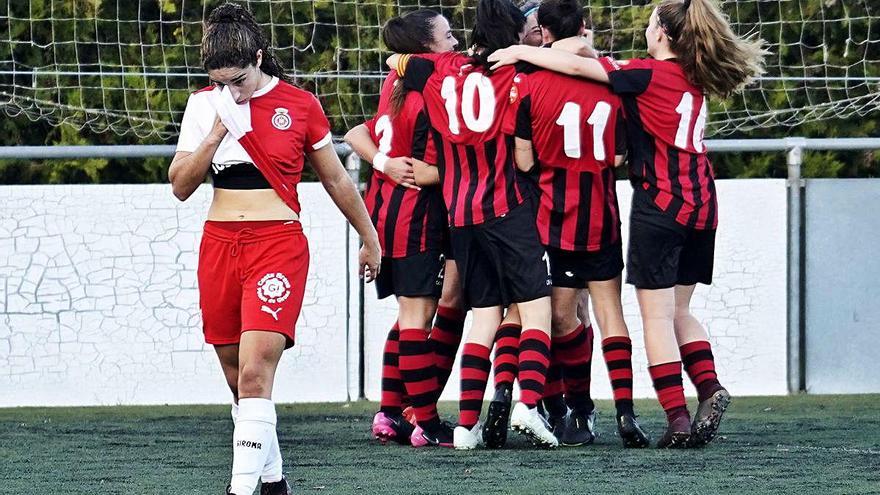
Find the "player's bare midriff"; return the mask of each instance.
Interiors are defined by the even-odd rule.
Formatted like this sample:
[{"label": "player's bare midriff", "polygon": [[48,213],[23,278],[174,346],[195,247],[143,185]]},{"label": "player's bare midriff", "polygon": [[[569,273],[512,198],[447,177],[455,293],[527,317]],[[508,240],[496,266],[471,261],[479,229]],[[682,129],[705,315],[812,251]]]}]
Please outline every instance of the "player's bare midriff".
[{"label": "player's bare midriff", "polygon": [[215,188],[212,202],[206,219],[213,221],[252,221],[275,220],[298,220],[298,215],[289,207],[285,204],[273,189],[237,190]]}]

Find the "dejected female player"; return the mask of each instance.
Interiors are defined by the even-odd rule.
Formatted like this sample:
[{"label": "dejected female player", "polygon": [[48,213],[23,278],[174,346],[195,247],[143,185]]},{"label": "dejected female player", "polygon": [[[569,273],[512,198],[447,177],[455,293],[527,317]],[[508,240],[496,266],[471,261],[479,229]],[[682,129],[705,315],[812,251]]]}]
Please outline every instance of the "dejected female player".
[{"label": "dejected female player", "polygon": [[215,190],[200,246],[198,276],[205,341],[214,346],[235,402],[232,413],[234,422],[232,476],[226,492],[240,495],[251,494],[262,479],[262,494],[287,494],[290,488],[283,476],[272,391],[277,365],[283,351],[294,344],[296,322],[301,308],[309,261],[308,246],[298,219],[300,208],[296,190],[306,155],[332,199],[362,237],[363,245],[358,259],[363,273],[371,280],[379,271],[380,251],[377,235],[356,189],[338,159],[331,141],[329,125],[316,96],[293,86],[274,56],[263,33],[249,10],[229,2],[214,9],[206,22],[202,45],[202,60],[213,86],[194,93],[188,101],[175,154],[168,173],[175,197],[186,201],[210,172]]}]

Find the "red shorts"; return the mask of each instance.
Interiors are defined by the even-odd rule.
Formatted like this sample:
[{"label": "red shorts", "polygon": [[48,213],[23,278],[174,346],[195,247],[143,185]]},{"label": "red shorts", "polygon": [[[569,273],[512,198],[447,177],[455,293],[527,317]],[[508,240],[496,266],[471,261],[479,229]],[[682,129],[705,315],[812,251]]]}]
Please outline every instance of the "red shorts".
[{"label": "red shorts", "polygon": [[207,221],[205,225],[199,253],[198,279],[203,326],[206,342],[214,345],[237,344],[243,332],[254,330],[277,332],[287,337],[287,347],[294,345],[295,327],[302,305],[309,263],[308,245],[300,223],[295,221],[248,222],[221,222]]}]

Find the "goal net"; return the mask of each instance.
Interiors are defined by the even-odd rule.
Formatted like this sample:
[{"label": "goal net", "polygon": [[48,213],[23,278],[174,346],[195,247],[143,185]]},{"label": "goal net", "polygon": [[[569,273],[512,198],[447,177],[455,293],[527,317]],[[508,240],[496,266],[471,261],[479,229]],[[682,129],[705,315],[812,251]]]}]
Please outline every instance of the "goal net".
[{"label": "goal net", "polygon": [[[188,93],[208,83],[198,57],[203,21],[219,1],[181,0],[0,0],[0,108],[10,117],[61,123],[92,131],[171,139],[176,135]],[[784,129],[810,122],[879,115],[880,101],[880,7],[875,0],[727,0],[721,2],[737,33],[763,37],[772,53],[767,62],[768,74],[743,93],[723,101],[716,101],[707,134],[720,136],[760,129]],[[381,25],[390,17],[417,8],[434,8],[448,17],[463,47],[467,46],[476,4],[474,0],[255,0],[245,1],[269,34],[278,55],[302,86],[319,94],[336,132],[342,132],[374,113],[386,54],[380,40]],[[651,10],[650,3],[637,0],[586,0],[586,22],[596,33],[596,47],[617,57],[632,57],[644,53],[644,30]]]}]

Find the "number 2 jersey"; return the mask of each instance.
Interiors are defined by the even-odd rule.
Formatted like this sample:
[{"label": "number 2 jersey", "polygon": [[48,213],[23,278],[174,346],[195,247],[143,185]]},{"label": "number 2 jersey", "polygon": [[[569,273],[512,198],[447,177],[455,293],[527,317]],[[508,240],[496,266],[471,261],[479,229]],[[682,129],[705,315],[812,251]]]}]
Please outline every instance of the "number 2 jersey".
[{"label": "number 2 jersey", "polygon": [[[378,233],[384,257],[402,258],[430,250],[440,250],[447,226],[446,215],[438,187],[424,187],[420,190],[407,188],[397,184],[383,173],[374,169],[365,194],[365,203]],[[391,101],[394,86],[401,83],[395,71],[391,71],[381,89],[377,114],[365,123],[374,142],[380,151],[391,157],[410,157],[432,164],[436,162],[436,149],[430,136],[429,125],[422,97],[417,91],[408,93],[402,107],[397,114],[393,114]]]},{"label": "number 2 jersey", "polygon": [[413,55],[405,65],[404,82],[407,89],[421,92],[425,101],[431,125],[442,144],[438,145],[437,158],[444,200],[449,213],[449,222],[452,227],[477,225],[504,215],[524,200],[518,184],[512,153],[512,137],[503,133],[504,122],[510,103],[510,90],[515,71],[512,67],[504,67],[489,74],[484,74],[482,67],[473,64],[470,57],[457,53]]},{"label": "number 2 jersey", "polygon": [[617,61],[610,58],[599,58],[600,62],[607,72],[612,91],[622,97],[626,117],[629,145],[629,171],[635,194],[647,194],[658,208],[672,217],[681,225],[699,230],[716,229],[718,220],[718,210],[713,171],[703,141],[703,133],[707,116],[707,103],[702,90],[688,81],[680,65],[675,60],[634,59],[626,61]]},{"label": "number 2 jersey", "polygon": [[541,69],[529,64],[519,64],[511,94],[516,114],[515,134],[518,138],[531,141],[539,162],[538,182],[541,194],[537,210],[537,225],[542,244],[561,250],[594,252],[621,242],[620,225],[614,170],[615,155],[626,152],[620,99],[606,85]]}]

